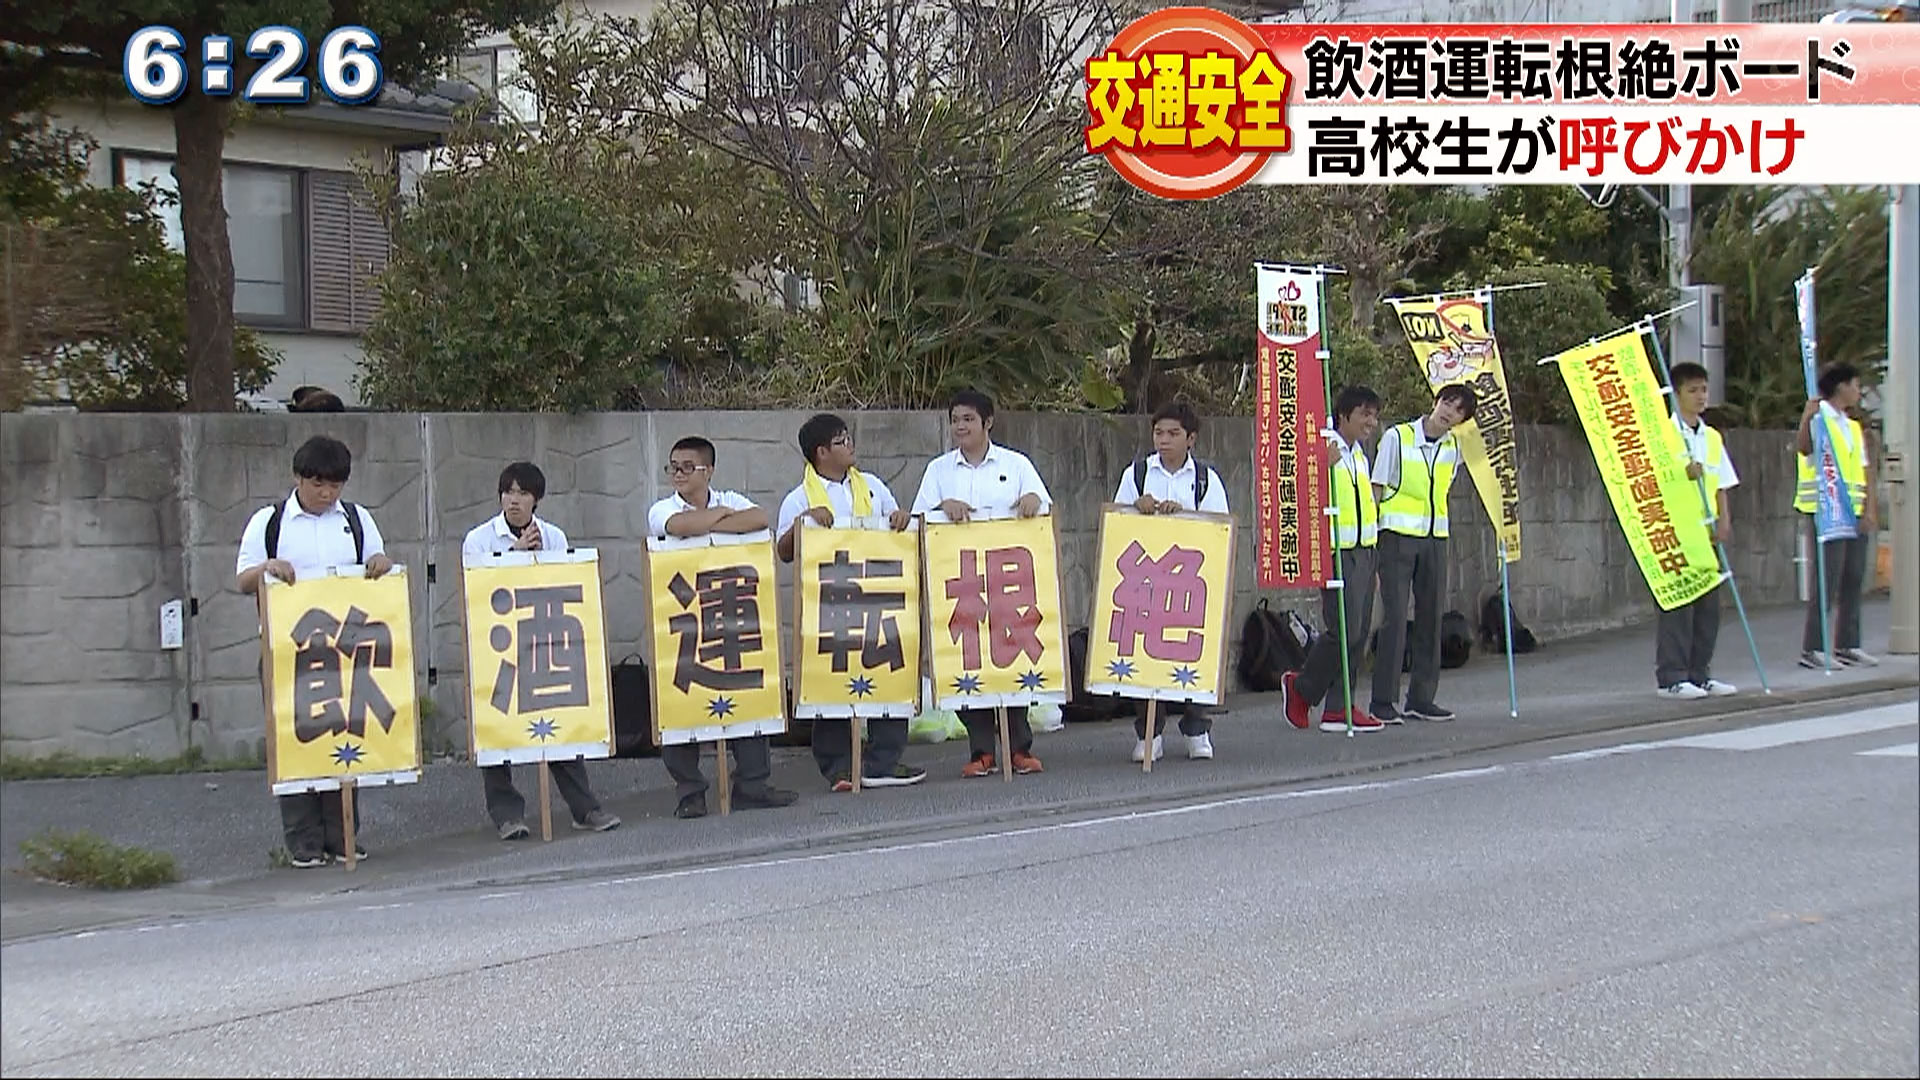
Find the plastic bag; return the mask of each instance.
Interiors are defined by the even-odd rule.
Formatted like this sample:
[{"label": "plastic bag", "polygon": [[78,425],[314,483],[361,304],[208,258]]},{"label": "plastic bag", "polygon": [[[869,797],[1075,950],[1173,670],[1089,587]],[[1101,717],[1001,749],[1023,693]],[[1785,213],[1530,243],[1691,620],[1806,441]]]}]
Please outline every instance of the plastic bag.
[{"label": "plastic bag", "polygon": [[1036,733],[1047,733],[1062,730],[1065,726],[1061,706],[1053,703],[1044,703],[1029,708],[1028,719],[1031,730]]}]

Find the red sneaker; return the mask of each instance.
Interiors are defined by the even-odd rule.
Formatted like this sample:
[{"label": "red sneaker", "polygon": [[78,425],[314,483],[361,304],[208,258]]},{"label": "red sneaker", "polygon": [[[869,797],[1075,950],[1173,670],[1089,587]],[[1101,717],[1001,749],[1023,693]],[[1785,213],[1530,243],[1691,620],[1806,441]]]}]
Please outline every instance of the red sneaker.
[{"label": "red sneaker", "polygon": [[1040,760],[1029,752],[1016,750],[1012,754],[1013,771],[1017,774],[1024,775],[1035,774],[1043,772],[1043,767]]},{"label": "red sneaker", "polygon": [[1282,681],[1282,696],[1283,710],[1289,723],[1297,729],[1305,730],[1311,726],[1310,715],[1312,705],[1296,691],[1295,686],[1298,672],[1285,672]]},{"label": "red sneaker", "polygon": [[995,756],[989,753],[977,756],[968,762],[963,768],[961,774],[962,778],[980,778],[992,775],[996,766]]},{"label": "red sneaker", "polygon": [[[1320,730],[1328,732],[1344,732],[1348,728],[1346,709],[1328,709],[1323,714],[1320,724]],[[1382,730],[1385,726],[1383,722],[1367,713],[1364,709],[1355,706],[1352,728],[1361,732]]]}]

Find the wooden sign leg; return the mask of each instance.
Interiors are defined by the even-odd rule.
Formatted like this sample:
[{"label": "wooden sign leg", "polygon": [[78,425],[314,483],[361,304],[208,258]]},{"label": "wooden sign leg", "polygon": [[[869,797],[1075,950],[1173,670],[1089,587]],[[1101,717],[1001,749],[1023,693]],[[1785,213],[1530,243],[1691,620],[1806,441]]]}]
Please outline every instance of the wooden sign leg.
[{"label": "wooden sign leg", "polygon": [[860,717],[854,716],[849,721],[852,746],[851,756],[852,768],[851,778],[854,792],[858,793],[863,788],[863,749],[864,723]]},{"label": "wooden sign leg", "polygon": [[547,762],[541,761],[535,764],[539,777],[540,822],[543,842],[552,842],[551,802],[551,785],[550,768]]},{"label": "wooden sign leg", "polygon": [[731,783],[727,741],[721,738],[715,742],[717,763],[716,764],[716,778],[719,791],[720,813],[724,816],[730,814],[731,804]]},{"label": "wooden sign leg", "polygon": [[357,864],[357,852],[355,819],[354,780],[348,779],[342,781],[340,791],[342,814],[344,848],[343,855],[347,871],[353,871]]},{"label": "wooden sign leg", "polygon": [[998,730],[998,745],[1004,781],[1010,783],[1013,775],[1011,759],[1009,720],[1005,704],[996,707]]},{"label": "wooden sign leg", "polygon": [[1143,759],[1143,773],[1151,771],[1154,756],[1153,747],[1156,731],[1156,720],[1157,700],[1149,697],[1146,702],[1145,725],[1145,753]]}]

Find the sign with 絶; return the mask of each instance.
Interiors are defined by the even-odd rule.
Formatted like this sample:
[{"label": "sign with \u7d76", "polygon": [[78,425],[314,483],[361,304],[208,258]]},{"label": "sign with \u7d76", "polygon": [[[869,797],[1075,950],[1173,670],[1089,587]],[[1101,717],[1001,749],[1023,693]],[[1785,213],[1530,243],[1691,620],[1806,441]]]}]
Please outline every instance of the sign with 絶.
[{"label": "sign with \u7d76", "polygon": [[1232,592],[1233,524],[1232,516],[1192,513],[1145,515],[1128,508],[1108,506],[1102,515],[1097,580],[1089,629],[1086,684],[1088,692],[1136,698],[1217,704],[1224,686],[1228,609]]}]

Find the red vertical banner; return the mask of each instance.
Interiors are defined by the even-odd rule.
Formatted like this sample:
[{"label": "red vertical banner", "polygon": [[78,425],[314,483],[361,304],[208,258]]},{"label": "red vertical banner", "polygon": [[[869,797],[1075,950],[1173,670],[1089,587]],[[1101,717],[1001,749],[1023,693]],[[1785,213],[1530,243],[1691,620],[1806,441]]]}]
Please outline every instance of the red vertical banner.
[{"label": "red vertical banner", "polygon": [[1314,451],[1327,424],[1319,290],[1324,279],[1313,270],[1257,265],[1258,367],[1254,474],[1256,505],[1256,560],[1258,584],[1261,588],[1320,588],[1328,578],[1329,548],[1323,509],[1326,505],[1327,477],[1321,456]]}]

